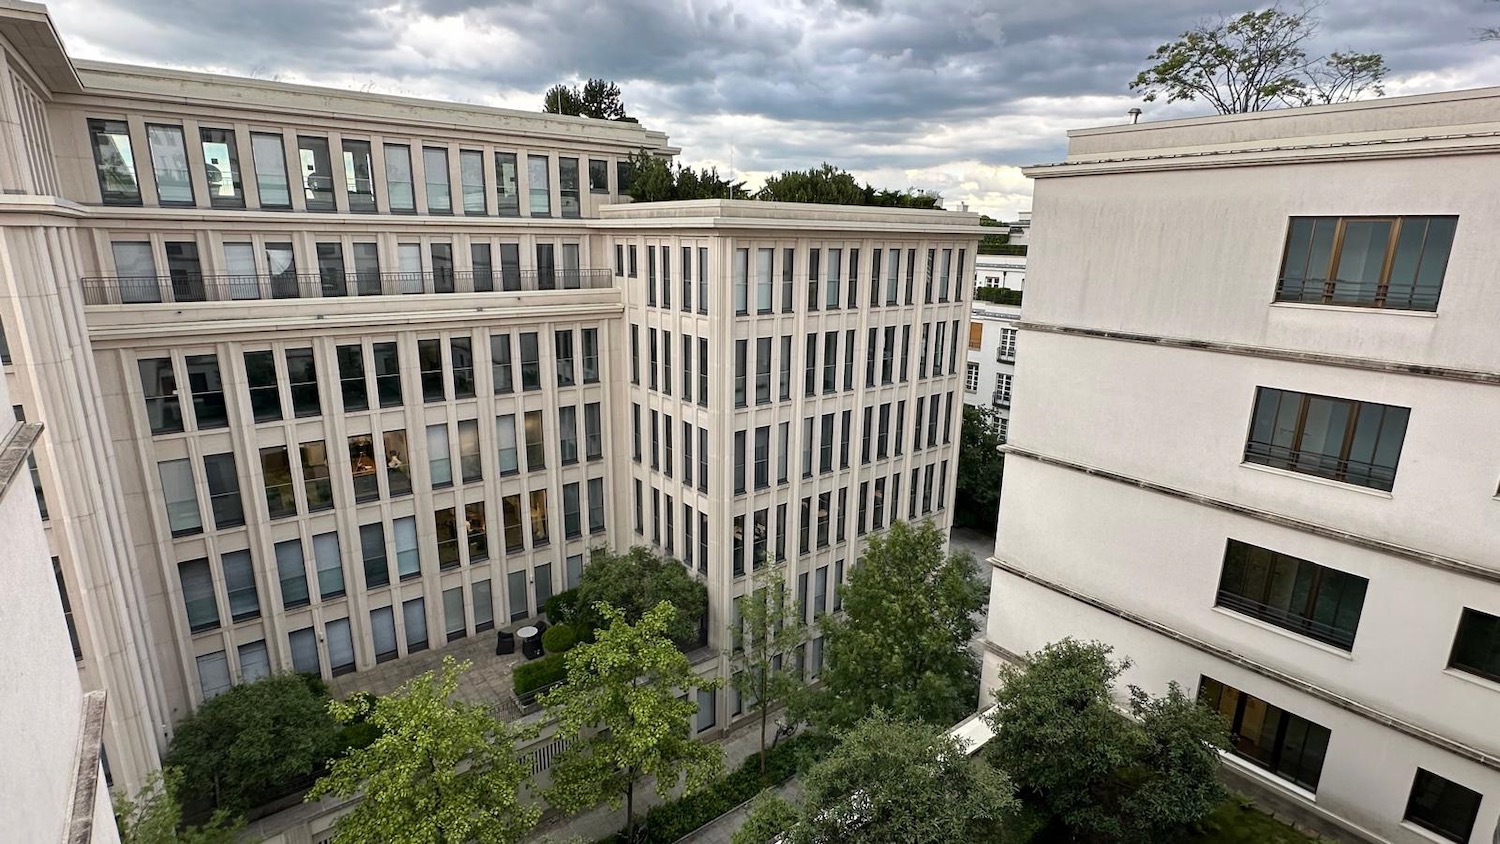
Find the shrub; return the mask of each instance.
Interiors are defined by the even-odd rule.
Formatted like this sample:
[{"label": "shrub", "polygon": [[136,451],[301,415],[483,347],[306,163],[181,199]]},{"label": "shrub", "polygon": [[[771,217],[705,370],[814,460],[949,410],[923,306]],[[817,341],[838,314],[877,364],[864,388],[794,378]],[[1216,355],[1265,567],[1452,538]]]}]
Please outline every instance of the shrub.
[{"label": "shrub", "polygon": [[577,636],[573,628],[567,624],[558,624],[546,630],[542,637],[542,643],[546,653],[559,655],[569,650],[577,644]]},{"label": "shrub", "polygon": [[578,605],[578,590],[577,587],[554,594],[544,604],[544,612],[550,622],[555,625],[568,624],[573,623],[577,615]]},{"label": "shrub", "polygon": [[1006,288],[980,287],[974,291],[975,299],[979,301],[994,303],[1004,305],[1017,306],[1022,305],[1023,291]]},{"label": "shrub", "polygon": [[519,665],[515,670],[513,675],[514,691],[518,698],[523,698],[542,688],[562,680],[566,677],[566,672],[563,654],[559,653]]},{"label": "shrub", "polygon": [[582,574],[578,592],[578,612],[572,623],[579,628],[585,641],[590,640],[589,631],[606,625],[596,607],[601,602],[623,609],[627,623],[636,624],[643,615],[665,599],[678,611],[668,631],[669,637],[680,646],[699,641],[701,623],[707,614],[707,588],[676,561],[664,559],[647,548],[638,546],[621,555],[603,549],[594,550]]}]

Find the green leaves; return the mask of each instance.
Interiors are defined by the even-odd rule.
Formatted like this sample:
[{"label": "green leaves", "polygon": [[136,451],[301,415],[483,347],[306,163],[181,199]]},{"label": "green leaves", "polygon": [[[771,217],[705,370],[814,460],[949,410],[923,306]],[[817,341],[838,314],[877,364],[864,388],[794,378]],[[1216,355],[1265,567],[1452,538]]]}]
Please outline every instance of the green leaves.
[{"label": "green leaves", "polygon": [[132,799],[122,794],[115,794],[114,811],[121,844],[232,844],[242,822],[223,809],[217,810],[204,825],[181,829],[181,809],[177,797],[182,777],[180,771],[170,767],[151,774],[140,792]]},{"label": "green leaves", "polygon": [[517,756],[515,743],[527,733],[493,717],[484,706],[452,700],[459,678],[471,665],[445,657],[440,678],[431,671],[406,683],[394,693],[371,701],[332,702],[329,708],[341,721],[365,716],[383,732],[372,744],[335,761],[330,770],[307,795],[308,801],[330,794],[346,797],[362,793],[364,798],[338,823],[336,843],[355,844],[371,841],[507,844],[521,840],[540,818],[540,807],[521,800],[521,789],[530,772]]},{"label": "green leaves", "polygon": [[803,688],[803,676],[791,653],[807,639],[807,629],[799,608],[787,601],[786,564],[773,564],[769,559],[762,562],[754,576],[750,593],[737,600],[739,625],[731,628],[731,636],[735,644],[733,683],[748,707],[759,714],[761,760],[764,765],[766,746],[766,724],[770,710],[786,702]]},{"label": "green leaves", "polygon": [[608,623],[596,608],[602,603],[620,609],[626,622],[635,623],[660,602],[669,602],[676,610],[665,631],[672,641],[686,644],[697,640],[702,619],[707,613],[707,590],[703,583],[692,577],[679,562],[664,559],[645,547],[637,546],[621,555],[602,548],[594,550],[577,586],[578,625],[585,629],[600,628]]},{"label": "green leaves", "polygon": [[1004,454],[999,450],[1005,441],[1000,436],[997,413],[991,408],[982,408],[964,404],[963,418],[957,467],[955,520],[966,526],[993,532],[996,526],[1004,466]]},{"label": "green leaves", "polygon": [[748,195],[743,182],[733,182],[719,176],[716,167],[697,170],[691,167],[683,167],[642,150],[631,157],[634,176],[627,190],[628,195],[635,201],[661,201],[707,199],[746,199]]},{"label": "green leaves", "polygon": [[764,201],[793,202],[932,209],[941,207],[941,197],[936,193],[918,190],[899,191],[874,188],[867,184],[863,186],[847,171],[825,162],[818,167],[802,171],[785,171],[768,177],[753,198]]},{"label": "green leaves", "polygon": [[551,113],[611,120],[626,119],[626,113],[621,98],[621,91],[617,84],[604,79],[590,78],[581,88],[560,84],[554,85],[545,92],[543,109],[544,113]]}]

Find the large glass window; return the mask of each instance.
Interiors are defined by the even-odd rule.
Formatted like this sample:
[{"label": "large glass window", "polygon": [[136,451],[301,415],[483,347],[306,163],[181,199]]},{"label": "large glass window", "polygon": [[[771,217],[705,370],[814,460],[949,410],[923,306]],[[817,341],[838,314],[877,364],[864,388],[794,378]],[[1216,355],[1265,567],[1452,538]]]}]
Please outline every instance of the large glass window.
[{"label": "large glass window", "polygon": [[443,368],[441,341],[437,339],[418,340],[418,362],[424,402],[430,403],[446,401],[447,396]]},{"label": "large glass window", "polygon": [[476,632],[483,632],[494,628],[494,607],[492,594],[491,581],[487,580],[473,582],[472,589],[472,599]]},{"label": "large glass window", "polygon": [[373,182],[374,170],[371,146],[370,141],[362,140],[343,139],[341,143],[345,186],[350,212],[375,212],[376,206]]},{"label": "large glass window", "polygon": [[1480,793],[1422,768],[1417,768],[1403,819],[1445,839],[1462,844],[1470,840],[1483,797]]},{"label": "large glass window", "polygon": [[486,215],[486,194],[484,156],[483,151],[471,150],[460,150],[460,170],[463,212],[467,215]]},{"label": "large glass window", "polygon": [[1385,491],[1392,490],[1410,409],[1401,407],[1260,387],[1257,391],[1250,433],[1244,457],[1246,461]]},{"label": "large glass window", "polygon": [[608,193],[608,161],[589,158],[588,164],[589,180],[589,188],[591,193]]},{"label": "large glass window", "polygon": [[563,218],[577,218],[581,216],[580,175],[578,158],[559,157],[559,171],[560,213]]},{"label": "large glass window", "polygon": [[524,550],[524,527],[522,521],[521,496],[517,494],[502,497],[502,520],[505,546],[507,553],[514,553]]},{"label": "large glass window", "polygon": [[219,454],[205,455],[203,461],[215,527],[222,530],[245,524],[244,512],[233,452]]},{"label": "large glass window", "polygon": [[141,205],[141,197],[128,126],[125,121],[90,119],[88,124],[102,200],[105,205]]},{"label": "large glass window", "polygon": [[748,299],[749,249],[745,248],[735,249],[734,260],[732,267],[732,294],[734,313],[738,315],[744,315],[748,313]]},{"label": "large glass window", "polygon": [[370,610],[370,624],[373,648],[377,664],[397,658],[399,654],[398,649],[393,607],[387,606]]},{"label": "large glass window", "polygon": [[221,558],[226,590],[232,619],[237,622],[258,617],[261,612],[251,556],[248,549],[224,553]]},{"label": "large glass window", "polygon": [[412,653],[424,650],[428,647],[428,634],[424,600],[421,596],[413,599],[405,601],[402,606],[407,652]]},{"label": "large glass window", "polygon": [[292,207],[283,140],[280,135],[273,134],[251,133],[252,155],[260,207],[266,209],[286,209]]},{"label": "large glass window", "polygon": [[451,642],[466,637],[466,628],[465,605],[462,586],[457,586],[443,591],[444,616],[446,639]]},{"label": "large glass window", "polygon": [[184,431],[184,426],[171,358],[148,358],[138,360],[138,364],[148,421],[153,434],[175,433]]},{"label": "large glass window", "polygon": [[519,468],[515,421],[513,413],[497,417],[496,426],[498,453],[498,463],[501,476],[517,472]]},{"label": "large glass window", "polygon": [[418,548],[416,527],[414,515],[394,519],[392,523],[394,546],[397,564],[398,577],[404,581],[420,576],[420,554]]},{"label": "large glass window", "polygon": [[495,163],[498,205],[497,209],[500,216],[519,216],[520,211],[518,185],[518,166],[516,153],[496,152]]},{"label": "large glass window", "polygon": [[540,389],[540,372],[538,334],[534,332],[520,333],[520,368],[522,389],[527,391]]},{"label": "large glass window", "polygon": [[550,194],[549,155],[529,155],[527,160],[529,187],[529,216],[546,217],[551,215]]},{"label": "large glass window", "polygon": [[197,427],[202,430],[227,427],[228,422],[222,383],[216,357],[212,355],[189,355],[185,360]]},{"label": "large glass window", "polygon": [[111,250],[120,290],[121,303],[160,302],[161,296],[154,256],[150,242],[132,241],[111,241]]},{"label": "large glass window", "polygon": [[333,508],[334,504],[327,450],[324,441],[320,440],[301,444],[299,450],[304,486],[308,510],[312,512]]},{"label": "large glass window", "polygon": [[350,623],[348,618],[338,618],[325,623],[325,634],[331,673],[336,676],[353,672],[356,666]]},{"label": "large glass window", "polygon": [[450,486],[453,481],[448,430],[446,423],[427,426],[426,432],[430,479],[433,488]]},{"label": "large glass window", "polygon": [[181,126],[147,124],[146,129],[158,198],[160,205],[189,206],[194,205],[194,199],[187,156],[186,140]]},{"label": "large glass window", "polygon": [[202,532],[202,522],[196,494],[196,488],[190,460],[184,459],[161,461],[158,466],[169,526],[173,536],[183,536]]},{"label": "large glass window", "polygon": [[1281,274],[1275,291],[1277,301],[1428,311],[1436,310],[1457,222],[1455,216],[1374,218],[1294,217],[1290,219]]},{"label": "large glass window", "polygon": [[274,549],[284,609],[290,609],[306,605],[310,603],[303,548],[300,538],[276,543]]},{"label": "large glass window", "polygon": [[464,527],[470,565],[488,559],[489,554],[488,547],[486,510],[484,502],[476,502],[465,505],[464,516]]},{"label": "large glass window", "polygon": [[547,493],[546,489],[531,490],[530,497],[530,512],[532,547],[536,548],[548,544],[549,536]]},{"label": "large glass window", "polygon": [[573,339],[574,335],[572,330],[560,330],[554,332],[555,362],[557,383],[559,387],[573,386],[575,382],[575,363]]},{"label": "large glass window", "polygon": [[367,410],[369,407],[362,346],[356,345],[338,345],[336,352],[343,408],[346,413]]},{"label": "large glass window", "polygon": [[439,567],[444,570],[456,567],[461,564],[459,546],[459,538],[456,508],[450,507],[437,510],[434,514],[435,536]]},{"label": "large glass window", "polygon": [[312,537],[320,599],[327,600],[345,594],[344,576],[337,532],[329,532],[316,535]]},{"label": "large glass window", "polygon": [[318,416],[321,412],[316,367],[312,349],[306,349],[290,349],[286,351],[287,372],[293,410],[296,417]]},{"label": "large glass window", "polygon": [[605,511],[606,505],[603,478],[588,479],[589,515],[589,532],[593,534],[603,532],[605,528]]},{"label": "large glass window", "polygon": [[372,588],[388,585],[390,580],[383,525],[377,522],[372,524],[361,525],[359,529],[361,556],[366,588]]},{"label": "large glass window", "polygon": [[301,288],[298,281],[295,255],[292,244],[288,242],[276,243],[269,242],[264,245],[267,270],[273,298],[300,298]]},{"label": "large glass window", "polygon": [[540,470],[545,468],[545,452],[542,415],[542,411],[526,411],[524,415],[524,431],[526,450],[527,471],[531,472]]},{"label": "large glass window", "polygon": [[228,690],[232,683],[226,652],[222,650],[209,654],[197,656],[196,661],[200,683],[200,690],[205,701],[211,699]]},{"label": "large glass window", "polygon": [[458,421],[458,435],[460,450],[460,467],[462,481],[467,484],[482,480],[482,464],[480,440],[477,420]]},{"label": "large glass window", "polygon": [[491,246],[489,242],[471,242],[470,246],[471,258],[471,269],[472,289],[476,292],[492,292],[495,288],[495,280]]},{"label": "large glass window", "polygon": [[1307,636],[1345,650],[1351,649],[1355,638],[1368,582],[1366,578],[1322,566],[1313,562],[1231,539],[1227,543],[1217,601],[1218,605]]},{"label": "large glass window", "polygon": [[333,194],[333,178],[328,139],[320,137],[298,136],[298,151],[300,170],[306,206],[308,211],[331,211],[335,209]]},{"label": "large glass window", "polygon": [[1462,613],[1449,662],[1449,667],[1500,682],[1500,617],[1470,608],[1465,608]]},{"label": "large glass window", "polygon": [[337,241],[315,243],[321,293],[325,297],[347,296],[348,291],[346,267],[344,261],[342,244]]},{"label": "large glass window", "polygon": [[584,328],[582,332],[582,383],[597,383],[599,379],[599,357],[598,328]]},{"label": "large glass window", "polygon": [[196,633],[218,628],[220,624],[219,615],[211,572],[207,558],[178,563],[179,574],[187,616],[191,632]]},{"label": "large glass window", "polygon": [[317,643],[316,631],[311,626],[289,632],[289,648],[292,659],[293,668],[295,672],[319,676],[321,671]]},{"label": "large glass window", "polygon": [[425,146],[422,151],[423,159],[424,180],[427,198],[427,209],[429,213],[440,214],[451,214],[453,210],[448,167],[448,149]]},{"label": "large glass window", "polygon": [[1230,726],[1230,751],[1242,758],[1310,791],[1317,790],[1331,732],[1327,728],[1204,675],[1201,679],[1199,701],[1218,712]]},{"label": "large glass window", "polygon": [[402,402],[401,376],[396,342],[372,344],[378,400],[382,408],[400,406]]},{"label": "large glass window", "polygon": [[558,408],[558,421],[561,465],[569,465],[578,462],[577,417],[577,408],[573,406],[563,406]]},{"label": "large glass window", "polygon": [[285,446],[273,446],[260,449],[262,473],[268,510],[270,518],[278,518],[295,515],[297,511],[294,480],[292,475],[288,452]]},{"label": "large glass window", "polygon": [[415,198],[410,146],[386,144],[384,148],[385,165],[388,201],[391,212],[415,212]]}]

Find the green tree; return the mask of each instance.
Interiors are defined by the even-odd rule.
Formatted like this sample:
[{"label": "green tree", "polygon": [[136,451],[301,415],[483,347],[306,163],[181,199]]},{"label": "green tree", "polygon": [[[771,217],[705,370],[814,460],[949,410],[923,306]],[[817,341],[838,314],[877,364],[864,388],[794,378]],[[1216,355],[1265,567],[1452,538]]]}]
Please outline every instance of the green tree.
[{"label": "green tree", "polygon": [[1306,48],[1320,28],[1315,5],[1290,12],[1275,4],[1267,9],[1202,23],[1156,49],[1148,59],[1152,64],[1129,83],[1148,103],[1164,95],[1168,102],[1203,99],[1222,114],[1259,111],[1282,105],[1296,106],[1349,101],[1369,92],[1380,97],[1387,68],[1380,54],[1337,51],[1309,59]]},{"label": "green tree", "polygon": [[991,721],[996,736],[987,750],[1012,777],[1030,803],[1049,813],[1053,827],[1080,842],[1123,842],[1129,844],[1169,841],[1205,818],[1225,797],[1216,777],[1220,749],[1227,747],[1226,727],[1219,715],[1188,698],[1174,682],[1165,696],[1154,698],[1130,686],[1129,719],[1114,707],[1114,684],[1130,662],[1110,660],[1110,646],[1065,639],[1028,656],[1026,667],[1003,666]]},{"label": "green tree", "polygon": [[206,823],[200,826],[182,828],[182,812],[177,797],[181,782],[181,773],[172,767],[150,775],[146,783],[133,799],[120,792],[114,796],[114,812],[121,844],[232,844],[242,822],[223,809],[217,810]]},{"label": "green tree", "polygon": [[936,193],[918,190],[898,191],[875,188],[867,184],[863,186],[847,171],[825,162],[818,167],[802,171],[785,171],[768,177],[753,199],[767,201],[919,208],[929,209],[941,207],[941,197]]},{"label": "green tree", "polygon": [[543,112],[548,113],[578,116],[582,115],[582,105],[579,91],[574,87],[559,83],[548,89],[544,94]]},{"label": "green tree", "polygon": [[955,498],[955,524],[993,533],[996,526],[1004,466],[1004,454],[999,450],[1003,444],[996,411],[989,407],[980,408],[965,404],[963,408],[963,418],[958,459]]},{"label": "green tree", "polygon": [[697,690],[719,688],[719,681],[697,677],[685,655],[668,638],[676,611],[665,600],[646,612],[635,625],[628,622],[623,610],[605,604],[596,609],[608,622],[593,644],[581,644],[566,654],[567,681],[542,698],[549,717],[558,722],[558,735],[571,741],[551,766],[553,785],[545,794],[548,804],[572,813],[603,803],[618,807],[623,800],[627,808],[627,838],[635,839],[634,795],[637,784],[645,777],[655,777],[657,793],[665,800],[681,778],[685,794],[698,791],[723,772],[723,755],[719,746],[696,741],[692,736]]},{"label": "green tree", "polygon": [[946,536],[928,520],[916,526],[897,521],[884,534],[874,535],[841,591],[845,617],[822,616],[828,666],[822,675],[824,689],[811,704],[810,718],[822,726],[848,727],[878,707],[895,717],[949,726],[974,710],[978,700],[978,662],[969,646],[978,626],[972,615],[985,606],[986,590],[977,577],[977,564],[967,552],[945,554]]},{"label": "green tree", "polygon": [[328,711],[326,686],[314,676],[287,673],[236,686],[206,702],[179,724],[164,761],[182,773],[181,797],[189,806],[206,805],[241,813],[295,790],[295,785],[323,772],[327,760],[341,749],[340,727]]},{"label": "green tree", "polygon": [[540,818],[540,807],[521,800],[521,787],[529,779],[529,769],[516,754],[515,743],[524,733],[492,716],[486,706],[453,700],[459,679],[471,665],[445,656],[440,678],[430,671],[411,680],[390,695],[330,702],[331,713],[343,722],[365,719],[381,729],[379,739],[336,760],[307,796],[310,801],[329,794],[345,797],[362,794],[364,798],[338,822],[336,842],[340,844],[395,840],[417,844],[510,844],[521,840]]},{"label": "green tree", "polygon": [[621,555],[602,548],[594,550],[577,586],[578,625],[585,631],[604,627],[609,622],[598,610],[598,604],[606,604],[620,610],[628,623],[636,623],[651,609],[661,602],[669,602],[676,610],[668,627],[668,636],[680,646],[698,642],[702,622],[707,613],[707,590],[703,583],[695,578],[678,562],[665,559],[643,546],[636,546]]},{"label": "green tree", "polygon": [[743,199],[749,197],[742,182],[732,182],[720,176],[716,168],[695,169],[690,167],[680,167],[665,158],[641,150],[631,156],[632,178],[624,190],[634,201],[645,202],[703,199]]},{"label": "green tree", "polygon": [[802,779],[805,796],[800,808],[789,812],[772,800],[762,800],[754,809],[745,835],[735,835],[734,844],[764,844],[763,831],[790,818],[793,822],[783,826],[785,844],[856,840],[866,844],[927,844],[1003,840],[1003,818],[1017,806],[1013,788],[1005,775],[980,759],[970,758],[960,741],[948,735],[942,727],[892,720],[879,712],[852,728],[829,757],[814,765]]},{"label": "green tree", "polygon": [[751,592],[738,601],[740,626],[730,628],[733,645],[734,686],[758,717],[760,733],[760,771],[763,777],[766,769],[767,729],[770,711],[784,704],[803,688],[803,676],[790,654],[806,640],[806,625],[798,609],[787,601],[785,564],[773,565],[768,559],[754,575]]},{"label": "green tree", "polygon": [[621,98],[621,91],[617,83],[597,78],[591,78],[586,81],[578,95],[582,115],[597,119],[618,120],[627,116]]}]

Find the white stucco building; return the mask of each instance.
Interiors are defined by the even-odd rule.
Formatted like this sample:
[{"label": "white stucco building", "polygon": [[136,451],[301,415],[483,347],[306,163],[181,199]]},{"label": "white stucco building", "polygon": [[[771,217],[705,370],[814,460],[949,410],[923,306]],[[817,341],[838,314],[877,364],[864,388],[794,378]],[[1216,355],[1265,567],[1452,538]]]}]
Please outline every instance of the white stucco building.
[{"label": "white stucco building", "polygon": [[1000,288],[1016,290],[1024,290],[1027,256],[1023,255],[1014,256],[1006,255],[978,255],[975,260],[976,286],[987,288]]},{"label": "white stucco building", "polygon": [[1031,169],[1039,227],[1032,253],[1005,486],[994,565],[985,678],[992,685],[996,664],[1066,636],[1104,640],[1136,661],[1125,679],[1156,693],[1174,680],[1223,712],[1235,731],[1227,765],[1262,792],[1371,842],[1493,844],[1500,819],[1500,441],[1494,430],[1500,415],[1500,285],[1494,283],[1500,225],[1500,89],[1479,90],[1072,132],[1066,162]]},{"label": "white stucco building", "polygon": [[[235,684],[288,669],[335,677],[536,617],[550,595],[576,584],[591,548],[647,544],[691,567],[710,589],[709,645],[723,653],[735,599],[767,552],[784,559],[807,617],[838,609],[835,591],[871,533],[895,520],[931,517],[945,530],[961,412],[960,334],[967,321],[979,216],[967,213],[719,201],[630,205],[624,191],[632,153],[676,154],[663,134],[642,126],[69,59],[42,5],[0,2],[0,358],[12,402],[46,427],[33,477],[45,501],[46,557],[57,558],[78,633],[75,654],[83,687],[109,693],[102,737],[116,786],[134,793],[191,708]],[[700,698],[699,732],[723,728],[739,714],[734,694]],[[813,641],[804,664],[817,673],[821,640]],[[728,676],[727,660],[711,659],[700,670]]]},{"label": "white stucco building", "polygon": [[999,420],[1002,439],[1007,436],[1014,384],[1018,332],[1017,325],[1021,317],[1021,307],[978,302],[971,307],[964,388],[964,402],[969,405],[994,408]]}]

